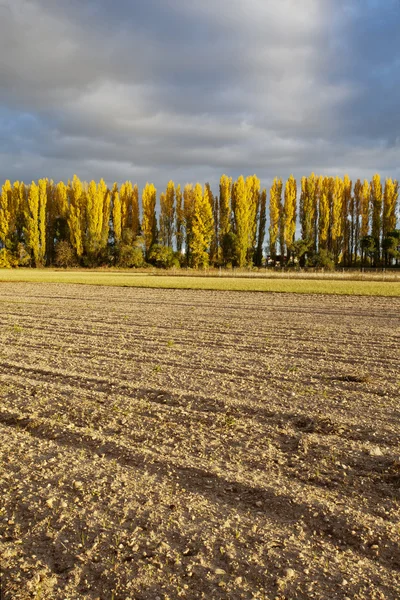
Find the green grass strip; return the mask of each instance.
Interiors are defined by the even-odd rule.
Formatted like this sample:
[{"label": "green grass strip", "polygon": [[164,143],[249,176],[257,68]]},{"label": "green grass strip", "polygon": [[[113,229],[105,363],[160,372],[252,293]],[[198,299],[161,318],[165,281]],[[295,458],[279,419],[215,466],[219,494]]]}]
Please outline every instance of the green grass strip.
[{"label": "green grass strip", "polygon": [[177,276],[150,274],[143,274],[132,272],[75,270],[67,271],[48,269],[17,269],[15,270],[0,270],[0,282],[56,283],[155,288],[176,289],[193,289],[239,291],[274,292],[309,294],[329,294],[396,297],[400,297],[400,283],[391,281],[375,281],[328,279],[302,279],[286,277],[281,279],[277,278],[253,278]]}]

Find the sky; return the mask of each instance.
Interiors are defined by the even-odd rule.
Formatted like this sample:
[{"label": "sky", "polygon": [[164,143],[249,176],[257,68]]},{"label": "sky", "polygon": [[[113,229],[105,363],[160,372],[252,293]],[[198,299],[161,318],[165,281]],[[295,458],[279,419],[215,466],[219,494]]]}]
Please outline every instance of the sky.
[{"label": "sky", "polygon": [[285,179],[291,174],[298,178],[312,173],[370,179],[375,172],[400,179],[400,0],[112,0],[0,0],[0,179],[31,181],[43,177],[67,181],[75,173],[84,180],[104,178],[109,185],[129,179],[142,187],[149,180],[161,191],[170,179],[180,183],[208,181],[216,189],[221,173],[236,177],[256,173],[266,187],[276,175]]}]

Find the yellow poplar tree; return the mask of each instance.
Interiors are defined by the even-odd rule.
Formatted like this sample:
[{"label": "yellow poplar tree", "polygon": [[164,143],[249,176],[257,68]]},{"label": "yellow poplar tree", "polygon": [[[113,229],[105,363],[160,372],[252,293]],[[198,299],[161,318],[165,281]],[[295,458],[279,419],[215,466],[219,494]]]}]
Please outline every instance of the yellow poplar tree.
[{"label": "yellow poplar tree", "polygon": [[364,180],[361,192],[361,227],[360,234],[361,238],[366,237],[369,233],[370,215],[371,211],[370,209],[371,205],[370,200],[371,194],[370,185],[368,181]]},{"label": "yellow poplar tree", "polygon": [[194,213],[194,209],[195,199],[193,185],[191,184],[186,184],[184,188],[183,197],[183,221],[185,233],[185,241],[186,261],[189,266],[191,255],[191,248],[192,226]]},{"label": "yellow poplar tree", "polygon": [[360,218],[361,214],[362,194],[362,184],[359,178],[354,185],[354,194],[352,199],[351,208],[351,245],[352,257],[351,262],[357,259],[357,255],[358,251],[360,235]]},{"label": "yellow poplar tree", "polygon": [[340,178],[336,176],[334,183],[332,202],[331,219],[331,231],[332,249],[337,263],[341,247],[341,242],[343,231],[343,219],[342,217],[343,213],[344,191],[344,181]]},{"label": "yellow poplar tree", "polygon": [[25,221],[24,234],[27,248],[30,250],[35,266],[39,266],[40,254],[39,229],[39,188],[33,180],[28,190],[27,203],[25,209]]},{"label": "yellow poplar tree", "polygon": [[12,195],[12,188],[11,183],[8,179],[2,187],[2,190],[0,198],[0,241],[4,247],[8,239],[10,233],[12,223],[13,206]]},{"label": "yellow poplar tree", "polygon": [[301,229],[301,236],[303,240],[307,240],[306,229],[306,221],[305,223],[306,214],[305,205],[307,201],[307,177],[303,176],[301,179],[301,190],[299,204],[299,214]]},{"label": "yellow poplar tree", "polygon": [[117,183],[115,182],[112,189],[111,193],[112,207],[112,214],[113,228],[115,244],[117,245],[120,243],[122,235],[122,219],[121,202]]},{"label": "yellow poplar tree", "polygon": [[86,193],[86,225],[85,248],[87,255],[93,260],[101,248],[103,224],[103,186],[101,181],[98,186],[93,179],[89,184]]},{"label": "yellow poplar tree", "polygon": [[[131,200],[131,210],[132,230],[135,241],[140,232],[140,225],[139,202],[139,192],[138,185],[135,183],[132,189]],[[156,190],[154,192],[156,195]]]},{"label": "yellow poplar tree", "polygon": [[66,218],[68,213],[68,191],[67,187],[64,182],[61,181],[56,185],[54,203],[55,201],[55,211],[58,217],[62,218]]},{"label": "yellow poplar tree", "polygon": [[266,225],[266,214],[267,192],[265,188],[261,191],[260,199],[259,222],[258,230],[257,243],[257,248],[255,256],[255,263],[258,267],[262,266],[263,251],[263,247],[265,235]]},{"label": "yellow poplar tree", "polygon": [[364,244],[365,240],[370,233],[371,204],[371,187],[368,181],[364,180],[361,191],[361,212],[360,239],[361,260],[364,264],[366,253]]},{"label": "yellow poplar tree", "polygon": [[231,230],[231,196],[232,178],[225,175],[222,175],[220,179],[219,190],[219,233],[218,231],[219,243],[221,248],[222,262],[226,264],[228,257],[229,247],[227,237]]},{"label": "yellow poplar tree", "polygon": [[143,211],[142,226],[146,256],[147,257],[151,247],[157,242],[157,225],[155,209],[156,205],[156,187],[152,184],[146,183],[142,193],[142,207]]},{"label": "yellow poplar tree", "polygon": [[104,250],[107,246],[109,238],[110,223],[111,207],[111,192],[106,184],[102,178],[99,184],[100,192],[103,200],[102,217],[101,245],[101,250]]},{"label": "yellow poplar tree", "polygon": [[14,226],[17,240],[22,240],[23,218],[23,212],[26,201],[26,185],[22,182],[17,181],[13,183],[12,196],[12,210],[14,217]]},{"label": "yellow poplar tree", "polygon": [[70,234],[70,238],[71,244],[75,251],[77,256],[81,257],[83,253],[83,243],[85,212],[85,197],[82,184],[79,178],[74,174],[73,179],[68,188],[69,205],[68,222],[68,226]]},{"label": "yellow poplar tree", "polygon": [[219,205],[218,198],[213,194],[209,183],[206,183],[204,193],[210,204],[211,209],[213,218],[213,230],[212,237],[209,250],[209,263],[215,264],[218,262],[219,246]]},{"label": "yellow poplar tree", "polygon": [[371,234],[375,241],[375,263],[379,260],[380,256],[381,240],[382,216],[382,206],[383,200],[381,179],[379,174],[375,174],[372,179],[371,186],[372,221]]},{"label": "yellow poplar tree", "polygon": [[139,233],[140,227],[139,204],[139,192],[137,184],[133,185],[130,181],[127,181],[121,185],[119,194],[121,205],[121,217],[122,237],[124,237],[124,232],[132,231],[133,236],[133,240],[135,240]]},{"label": "yellow poplar tree", "polygon": [[132,199],[133,187],[131,181],[127,181],[121,185],[119,194],[120,198],[121,206],[121,225],[122,231],[121,236],[125,230],[132,228]]},{"label": "yellow poplar tree", "polygon": [[[282,206],[282,179],[275,178],[270,189],[269,216],[270,217],[269,236],[269,244],[271,257],[275,263],[277,252],[277,243],[280,230],[284,228],[280,226],[283,209]],[[283,247],[281,247],[281,252],[283,255]],[[281,243],[284,244],[283,238]]]},{"label": "yellow poplar tree", "polygon": [[39,228],[39,251],[37,264],[41,266],[44,265],[46,252],[46,229],[47,221],[46,217],[47,213],[48,187],[49,181],[46,179],[40,179],[38,183],[39,195],[38,230]]},{"label": "yellow poplar tree", "polygon": [[386,179],[385,184],[383,202],[382,232],[383,239],[390,232],[394,231],[396,227],[396,209],[398,198],[398,181],[390,179]]},{"label": "yellow poplar tree", "polygon": [[165,246],[172,248],[174,229],[175,207],[175,186],[173,181],[169,181],[167,185],[166,192],[160,195],[160,233],[161,243]]},{"label": "yellow poplar tree", "polygon": [[248,264],[252,264],[256,250],[257,226],[260,204],[260,181],[255,174],[246,178],[246,197],[249,211],[248,212],[248,234],[249,236],[248,241],[247,260]]},{"label": "yellow poplar tree", "polygon": [[176,204],[176,226],[175,224],[176,238],[177,251],[180,255],[182,251],[183,241],[183,237],[184,221],[182,199],[182,193],[180,184],[179,183],[175,190]]},{"label": "yellow poplar tree", "polygon": [[286,182],[285,188],[284,211],[284,239],[287,250],[287,255],[289,261],[291,249],[293,244],[296,230],[297,196],[297,184],[292,174]]},{"label": "yellow poplar tree", "polygon": [[214,226],[212,208],[212,201],[209,196],[210,190],[206,186],[204,195],[201,184],[197,183],[194,189],[194,209],[192,223],[192,233],[190,242],[192,262],[194,267],[207,267],[209,260],[209,255],[208,253],[213,234]]},{"label": "yellow poplar tree", "polygon": [[352,198],[352,182],[346,173],[343,182],[344,186],[343,193],[342,216],[342,235],[343,239],[342,243],[343,265],[349,265],[351,260],[351,249],[350,245],[351,237],[351,224],[349,220]]},{"label": "yellow poplar tree", "polygon": [[318,180],[313,172],[309,177],[303,177],[301,181],[300,212],[301,235],[303,240],[311,246],[315,248],[315,231],[316,209],[316,204],[317,186]]},{"label": "yellow poplar tree", "polygon": [[314,243],[313,248],[316,253],[318,249],[319,225],[319,213],[320,197],[324,180],[323,176],[317,176],[315,184],[314,213],[315,211],[314,218],[314,235],[313,233]]},{"label": "yellow poplar tree", "polygon": [[323,250],[327,250],[328,246],[328,242],[330,219],[330,195],[331,181],[329,177],[324,177],[320,183],[319,204],[319,221],[318,225],[319,243],[319,249]]},{"label": "yellow poplar tree", "polygon": [[12,211],[15,216],[15,221],[17,221],[22,208],[24,205],[24,199],[25,187],[23,182],[15,181],[12,187]]},{"label": "yellow poplar tree", "polygon": [[234,219],[234,232],[236,236],[235,260],[240,268],[246,265],[249,242],[250,228],[249,226],[250,222],[250,208],[246,191],[246,183],[242,175],[232,186],[232,207]]},{"label": "yellow poplar tree", "polygon": [[53,180],[46,180],[47,184],[47,190],[46,192],[47,196],[46,219],[45,229],[46,241],[46,263],[52,263],[55,257],[55,242],[58,232],[57,226],[58,218],[56,202],[56,186]]},{"label": "yellow poplar tree", "polygon": [[55,185],[51,185],[52,182],[49,182],[48,191],[48,208],[47,243],[48,248],[47,252],[50,262],[53,262],[55,258],[55,242],[66,241],[68,234],[67,226],[68,208],[68,189],[64,182],[60,181]]},{"label": "yellow poplar tree", "polygon": [[167,236],[164,215],[162,214],[164,210],[165,211],[166,200],[166,196],[165,192],[161,192],[160,195],[160,205],[159,228],[159,241],[163,246],[167,246]]}]

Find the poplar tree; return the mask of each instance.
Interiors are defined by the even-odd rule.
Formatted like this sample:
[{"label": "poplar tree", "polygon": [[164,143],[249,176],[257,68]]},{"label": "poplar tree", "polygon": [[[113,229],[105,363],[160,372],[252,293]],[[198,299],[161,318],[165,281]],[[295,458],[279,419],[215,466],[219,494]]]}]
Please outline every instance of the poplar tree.
[{"label": "poplar tree", "polygon": [[185,242],[186,262],[189,267],[191,260],[191,247],[192,227],[194,212],[194,207],[195,201],[193,185],[191,184],[186,184],[184,188],[183,197],[183,220],[185,235]]},{"label": "poplar tree", "polygon": [[175,226],[177,251],[181,256],[183,243],[184,219],[182,200],[182,193],[180,184],[179,183],[175,190],[176,206],[176,224]]},{"label": "poplar tree", "polygon": [[287,259],[290,260],[291,249],[293,244],[296,230],[297,196],[297,184],[292,174],[290,176],[285,185],[284,215],[284,240],[287,250]]},{"label": "poplar tree", "polygon": [[386,179],[385,184],[383,200],[382,234],[382,237],[385,238],[389,232],[395,231],[396,225],[396,211],[399,189],[398,183],[396,180]]},{"label": "poplar tree", "polygon": [[75,174],[71,183],[68,188],[69,210],[67,222],[70,234],[70,238],[71,244],[75,251],[78,258],[82,257],[83,251],[84,222],[85,218],[85,197],[82,184],[78,177]]},{"label": "poplar tree", "polygon": [[121,242],[122,234],[122,218],[121,201],[117,183],[114,183],[111,193],[112,205],[112,217],[113,227],[114,241],[117,246]]},{"label": "poplar tree", "polygon": [[6,246],[10,233],[12,233],[13,202],[12,199],[12,189],[11,182],[7,180],[2,187],[2,190],[0,198],[0,241],[3,247]]},{"label": "poplar tree", "polygon": [[163,211],[165,210],[166,199],[166,195],[165,192],[161,192],[160,195],[160,205],[159,228],[159,242],[162,246],[166,247],[167,245],[167,238],[166,227],[165,227]]},{"label": "poplar tree", "polygon": [[[371,203],[371,188],[369,182],[365,179],[361,191],[361,221],[360,238],[361,260],[362,264],[364,264],[365,256],[366,252],[365,251],[366,247],[371,244],[372,237],[369,235],[370,231]],[[371,237],[371,241],[366,239]]]},{"label": "poplar tree", "polygon": [[354,195],[352,196],[351,207],[350,214],[351,212],[351,262],[356,261],[357,257],[358,250],[360,237],[360,219],[361,215],[362,195],[362,184],[359,178],[354,185]]},{"label": "poplar tree", "polygon": [[361,192],[361,227],[360,234],[361,238],[365,237],[369,234],[370,220],[371,208],[371,204],[370,200],[371,196],[370,183],[366,180],[364,180]]},{"label": "poplar tree", "polygon": [[97,256],[101,248],[103,224],[103,197],[104,195],[103,182],[100,182],[97,186],[95,181],[92,180],[87,188],[86,197],[86,221],[85,244],[85,249],[88,257],[93,261]]},{"label": "poplar tree", "polygon": [[102,220],[101,243],[101,251],[104,251],[107,247],[109,239],[110,224],[111,208],[111,192],[106,184],[102,178],[99,185],[100,187],[100,192],[102,196],[103,202]]},{"label": "poplar tree", "polygon": [[175,186],[173,181],[169,181],[165,193],[160,194],[160,234],[161,242],[164,246],[172,248],[173,243],[175,208]]},{"label": "poplar tree", "polygon": [[56,187],[53,180],[46,180],[47,184],[46,189],[47,200],[45,229],[46,243],[46,264],[52,264],[55,256],[55,244],[58,232],[56,227],[58,216],[56,206]]},{"label": "poplar tree", "polygon": [[23,237],[24,219],[24,213],[25,207],[27,200],[27,192],[26,187],[24,183],[16,181],[13,185],[12,196],[12,211],[14,215],[14,219],[12,221],[14,224],[16,242],[18,243],[22,241]]},{"label": "poplar tree", "polygon": [[213,233],[213,225],[212,202],[210,196],[210,189],[206,187],[203,194],[202,187],[198,182],[194,189],[194,208],[192,224],[192,235],[190,239],[192,263],[194,267],[207,267],[209,260],[209,255],[208,253]]},{"label": "poplar tree", "polygon": [[323,176],[319,176],[316,178],[315,195],[314,202],[315,206],[314,211],[315,209],[314,222],[314,244],[313,246],[314,252],[317,252],[319,243],[319,214],[320,198],[322,190],[324,178]]},{"label": "poplar tree", "polygon": [[315,247],[315,230],[316,208],[316,198],[317,178],[313,172],[309,177],[303,177],[301,183],[300,212],[301,235],[303,240],[311,246]]},{"label": "poplar tree", "polygon": [[[131,226],[133,234],[134,241],[140,233],[140,222],[139,199],[139,189],[137,184],[134,184],[131,195]],[[156,191],[154,187],[154,194],[156,198]]]},{"label": "poplar tree", "polygon": [[35,261],[39,266],[43,266],[45,262],[46,248],[46,229],[47,221],[46,217],[47,213],[48,187],[48,179],[40,179],[38,183],[39,199],[38,221],[39,241],[38,254],[37,261],[35,256]]},{"label": "poplar tree", "polygon": [[119,196],[121,207],[121,236],[123,236],[125,230],[132,229],[132,201],[133,187],[131,181],[125,181],[120,187]]},{"label": "poplar tree", "polygon": [[396,243],[391,240],[392,236],[391,235],[394,231],[396,227],[396,208],[398,197],[398,183],[396,180],[386,179],[385,184],[383,200],[382,232],[382,246],[384,253],[384,258],[385,266],[389,265],[389,248],[392,246],[396,247]]},{"label": "poplar tree", "polygon": [[318,228],[319,246],[319,250],[327,250],[328,248],[329,227],[330,221],[330,193],[331,183],[329,177],[324,177],[321,183],[319,198],[319,215]]},{"label": "poplar tree", "polygon": [[375,263],[376,265],[380,258],[381,240],[382,216],[382,204],[383,200],[381,179],[379,174],[375,174],[372,179],[371,186],[372,221],[371,234],[375,243]]},{"label": "poplar tree", "polygon": [[25,221],[24,234],[26,242],[26,245],[30,252],[35,266],[39,266],[40,254],[39,229],[39,188],[33,180],[29,188],[27,199],[27,203],[25,207]]},{"label": "poplar tree", "polygon": [[126,181],[121,185],[119,193],[121,205],[121,226],[122,230],[121,235],[124,239],[124,234],[128,235],[127,240],[134,241],[139,234],[140,228],[139,201],[139,192],[137,184],[133,185],[131,181]]},{"label": "poplar tree", "polygon": [[[269,236],[269,245],[271,257],[275,264],[277,252],[277,244],[279,233],[283,228],[281,225],[281,219],[283,211],[282,204],[282,179],[275,178],[270,189],[269,216],[270,217]],[[281,252],[283,255],[283,249],[281,245]],[[284,244],[283,238],[280,244]]]},{"label": "poplar tree", "polygon": [[229,261],[231,251],[229,235],[231,231],[231,196],[232,178],[225,175],[222,175],[220,179],[219,190],[219,244],[221,249],[222,261],[224,265]]},{"label": "poplar tree", "polygon": [[14,218],[13,218],[16,228],[18,219],[21,212],[21,208],[25,205],[24,196],[24,192],[21,191],[26,189],[23,182],[15,181],[12,186],[11,203],[12,211]]},{"label": "poplar tree", "polygon": [[307,200],[307,177],[303,176],[301,179],[301,190],[299,202],[299,215],[301,230],[301,239],[306,242],[307,238],[307,234],[306,227],[307,227],[306,220],[307,216],[306,212],[306,208],[305,208]]},{"label": "poplar tree", "polygon": [[262,266],[263,251],[263,247],[266,229],[266,214],[267,192],[264,188],[261,193],[260,200],[259,221],[257,241],[257,248],[255,256],[255,265],[259,267]]},{"label": "poplar tree", "polygon": [[12,211],[11,226],[14,231],[14,237],[15,245],[17,245],[23,241],[24,235],[23,236],[25,210],[27,199],[27,188],[24,182],[17,181],[13,183],[12,196]]},{"label": "poplar tree", "polygon": [[47,263],[53,264],[56,252],[56,244],[62,241],[66,241],[68,237],[67,224],[68,204],[67,187],[62,181],[56,184],[52,181],[48,181],[47,186],[47,218],[46,231]]},{"label": "poplar tree", "polygon": [[351,261],[351,249],[350,244],[351,230],[351,224],[349,220],[350,213],[351,209],[352,197],[352,182],[346,173],[343,182],[344,186],[343,193],[342,216],[342,231],[343,239],[342,244],[343,264],[348,266]]},{"label": "poplar tree", "polygon": [[343,231],[343,217],[342,219],[343,212],[344,190],[344,183],[342,179],[337,176],[334,181],[333,195],[332,197],[331,220],[331,233],[332,249],[335,258],[335,262],[337,262],[339,257],[341,246],[341,242]]},{"label": "poplar tree", "polygon": [[248,264],[252,264],[256,251],[257,231],[257,227],[259,215],[260,201],[260,179],[255,175],[246,178],[246,197],[249,208],[248,217],[248,227],[249,235],[248,239],[247,262]]},{"label": "poplar tree", "polygon": [[209,201],[213,218],[213,229],[209,252],[209,263],[214,264],[218,261],[219,239],[219,205],[218,198],[213,194],[209,183],[205,183],[205,195]]},{"label": "poplar tree", "polygon": [[250,222],[250,207],[247,194],[246,193],[246,184],[243,176],[240,176],[236,182],[232,185],[232,206],[234,221],[234,232],[236,236],[235,260],[240,268],[246,265],[248,246],[249,246]]},{"label": "poplar tree", "polygon": [[57,183],[55,190],[54,202],[55,204],[55,212],[58,218],[66,219],[68,212],[68,189],[64,182],[61,181]]},{"label": "poplar tree", "polygon": [[142,227],[146,257],[147,259],[151,248],[157,241],[157,223],[155,210],[156,204],[156,187],[152,184],[146,183],[146,184],[142,192],[142,208],[143,210]]}]

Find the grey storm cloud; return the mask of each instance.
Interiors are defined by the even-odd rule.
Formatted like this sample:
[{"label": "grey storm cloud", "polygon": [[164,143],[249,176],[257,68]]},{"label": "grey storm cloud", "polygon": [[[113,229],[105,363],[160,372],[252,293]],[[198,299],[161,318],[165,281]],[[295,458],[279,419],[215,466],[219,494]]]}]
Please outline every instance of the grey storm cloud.
[{"label": "grey storm cloud", "polygon": [[171,177],[177,182],[210,181],[214,186],[223,172],[235,176],[256,172],[266,186],[274,176],[302,175],[310,172],[368,178],[377,170],[384,176],[400,177],[400,46],[398,42],[400,3],[396,0],[223,0],[113,0],[0,0],[0,175],[4,178],[29,180],[47,176],[57,180],[70,178],[75,171],[83,180],[103,177],[109,182],[131,179],[142,185],[149,179],[161,189]]}]

